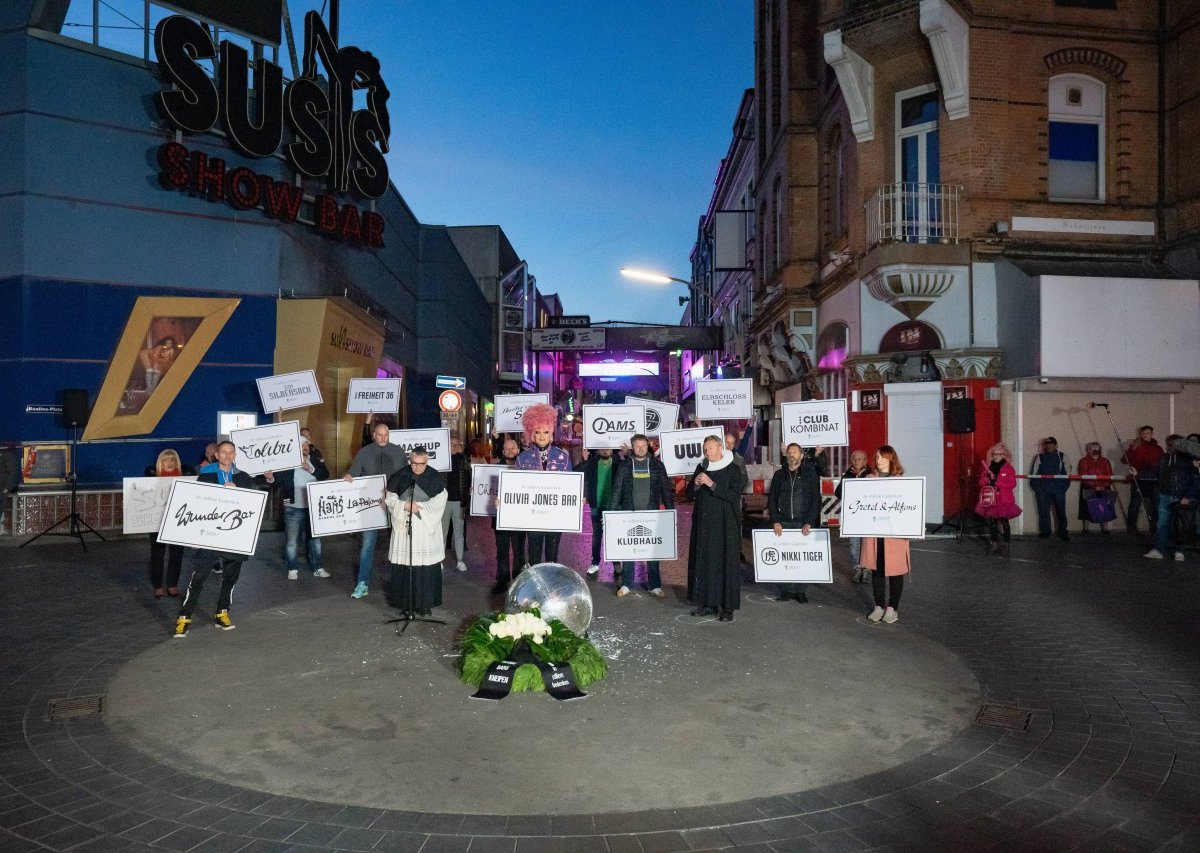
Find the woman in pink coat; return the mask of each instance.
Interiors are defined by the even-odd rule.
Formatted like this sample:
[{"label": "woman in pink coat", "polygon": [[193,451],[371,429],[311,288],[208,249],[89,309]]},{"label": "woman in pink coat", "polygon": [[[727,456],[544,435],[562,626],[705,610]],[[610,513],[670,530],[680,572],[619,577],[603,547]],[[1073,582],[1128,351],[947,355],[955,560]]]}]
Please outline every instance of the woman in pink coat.
[{"label": "woman in pink coat", "polygon": [[[904,576],[910,572],[911,566],[908,539],[869,537],[863,539],[861,557],[862,566],[871,571],[872,589],[875,607],[867,617],[869,622],[893,624],[898,621],[898,607],[903,589]],[[893,446],[883,445],[876,451],[873,477],[903,476],[904,469]]]},{"label": "woman in pink coat", "polygon": [[1014,495],[1017,482],[1016,471],[1011,462],[1011,452],[1003,442],[993,445],[990,449],[979,476],[980,498],[976,507],[976,514],[988,521],[991,553],[1009,556],[1010,520],[1021,514],[1021,509],[1016,503]]}]

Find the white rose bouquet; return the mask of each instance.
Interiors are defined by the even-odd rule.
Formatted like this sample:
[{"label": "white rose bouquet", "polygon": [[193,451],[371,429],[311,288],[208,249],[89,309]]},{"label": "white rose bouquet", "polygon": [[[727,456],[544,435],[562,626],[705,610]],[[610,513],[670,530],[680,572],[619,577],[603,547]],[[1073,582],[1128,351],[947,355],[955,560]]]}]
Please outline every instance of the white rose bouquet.
[{"label": "white rose bouquet", "polygon": [[540,646],[551,632],[551,626],[539,616],[528,612],[522,612],[514,614],[500,614],[498,620],[490,625],[489,632],[492,636],[512,639],[514,641],[527,638]]}]

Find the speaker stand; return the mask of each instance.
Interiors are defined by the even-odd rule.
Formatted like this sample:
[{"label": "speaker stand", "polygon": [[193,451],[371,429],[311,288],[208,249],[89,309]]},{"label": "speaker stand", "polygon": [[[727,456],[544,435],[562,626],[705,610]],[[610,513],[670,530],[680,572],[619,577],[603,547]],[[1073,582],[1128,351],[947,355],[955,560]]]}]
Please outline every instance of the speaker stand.
[{"label": "speaker stand", "polygon": [[[71,487],[70,512],[54,524],[17,546],[22,548],[45,535],[68,536],[77,539],[85,552],[87,551],[84,537],[85,529],[101,541],[106,541],[104,537],[87,523],[77,511],[77,495],[78,483],[75,467],[79,425],[73,422],[70,455],[70,470],[66,475]],[[64,524],[69,525],[67,530],[57,530]]]}]

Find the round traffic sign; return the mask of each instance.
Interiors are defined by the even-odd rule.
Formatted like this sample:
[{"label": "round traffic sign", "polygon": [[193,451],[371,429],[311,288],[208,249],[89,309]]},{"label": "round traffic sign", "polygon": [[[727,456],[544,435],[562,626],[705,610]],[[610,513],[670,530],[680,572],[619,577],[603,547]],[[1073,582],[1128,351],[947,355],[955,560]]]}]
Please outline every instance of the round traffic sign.
[{"label": "round traffic sign", "polygon": [[456,413],[462,408],[462,398],[459,392],[451,389],[443,391],[439,396],[439,406],[441,411],[449,413]]}]

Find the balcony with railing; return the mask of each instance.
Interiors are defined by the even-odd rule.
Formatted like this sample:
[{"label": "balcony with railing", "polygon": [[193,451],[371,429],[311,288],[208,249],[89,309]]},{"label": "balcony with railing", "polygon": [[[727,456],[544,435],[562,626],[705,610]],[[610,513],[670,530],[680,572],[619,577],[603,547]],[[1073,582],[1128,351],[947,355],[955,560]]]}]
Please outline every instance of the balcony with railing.
[{"label": "balcony with railing", "polygon": [[898,182],[879,187],[866,204],[867,251],[880,245],[894,243],[927,244],[957,244],[959,237],[959,198],[962,187],[955,185]]}]

